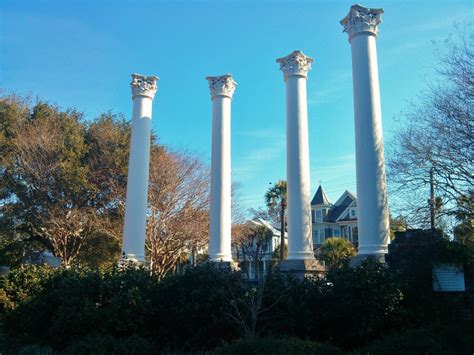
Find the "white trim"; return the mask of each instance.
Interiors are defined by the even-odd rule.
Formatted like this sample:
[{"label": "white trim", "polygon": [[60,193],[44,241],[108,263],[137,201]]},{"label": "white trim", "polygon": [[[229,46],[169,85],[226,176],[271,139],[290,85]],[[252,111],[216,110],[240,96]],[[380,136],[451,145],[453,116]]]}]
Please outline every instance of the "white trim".
[{"label": "white trim", "polygon": [[356,203],[356,200],[353,200],[339,216],[336,220],[336,223],[341,220],[341,218],[346,214],[344,213],[348,212],[349,218],[350,220],[350,214],[348,210],[353,207],[354,207],[353,204]]}]

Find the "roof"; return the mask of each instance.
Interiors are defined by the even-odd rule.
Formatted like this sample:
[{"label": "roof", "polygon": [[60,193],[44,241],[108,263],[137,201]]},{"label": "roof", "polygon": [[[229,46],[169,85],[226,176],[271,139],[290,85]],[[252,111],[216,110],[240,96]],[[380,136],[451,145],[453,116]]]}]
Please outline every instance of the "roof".
[{"label": "roof", "polygon": [[326,219],[329,222],[336,222],[337,220],[341,215],[347,208],[350,205],[355,201],[355,196],[347,191],[346,191],[336,203],[333,208],[328,215]]},{"label": "roof", "polygon": [[315,194],[311,202],[311,205],[331,205],[331,203],[328,198],[321,185],[319,185],[318,189]]},{"label": "roof", "polygon": [[261,218],[257,218],[250,221],[253,224],[259,226],[263,226],[270,230],[273,234],[275,236],[280,236],[280,231],[273,227],[270,222],[267,221]]}]

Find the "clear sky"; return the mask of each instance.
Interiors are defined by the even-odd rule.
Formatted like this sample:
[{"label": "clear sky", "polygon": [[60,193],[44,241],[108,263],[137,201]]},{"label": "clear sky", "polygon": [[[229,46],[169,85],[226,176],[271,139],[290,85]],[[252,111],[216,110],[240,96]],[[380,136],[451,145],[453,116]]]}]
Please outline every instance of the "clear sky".
[{"label": "clear sky", "polygon": [[[308,77],[308,99],[311,183],[312,195],[321,181],[333,203],[345,189],[355,192],[355,167],[352,87],[350,46],[339,22],[347,13],[353,1],[126,1],[114,0],[82,1],[2,0],[0,4],[0,87],[6,91],[32,95],[64,107],[75,107],[91,118],[109,110],[131,116],[132,104],[129,84],[131,73],[160,76],[158,92],[154,101],[153,128],[162,144],[196,153],[209,163],[211,142],[211,100],[206,76],[231,73],[238,84],[232,107],[232,158],[233,180],[241,183],[240,196],[244,208],[263,206],[263,196],[270,183],[285,177],[285,88],[282,74],[274,60],[297,49],[314,58],[313,68]],[[363,1],[366,7],[383,7],[385,11],[378,40],[378,53],[384,136],[387,143],[398,124],[395,118],[419,94],[435,71],[437,42],[444,40],[454,31],[453,24],[473,17],[472,1],[379,1]]]}]

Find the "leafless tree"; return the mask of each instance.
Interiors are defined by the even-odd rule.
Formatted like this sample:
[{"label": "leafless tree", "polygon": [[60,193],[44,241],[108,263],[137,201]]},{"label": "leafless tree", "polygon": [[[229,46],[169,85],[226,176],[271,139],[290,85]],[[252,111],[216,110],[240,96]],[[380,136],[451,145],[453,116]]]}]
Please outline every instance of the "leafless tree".
[{"label": "leafless tree", "polygon": [[[474,55],[472,26],[466,25],[465,29],[458,31],[459,35],[454,39],[447,40],[445,44],[448,51],[439,59],[439,82],[431,83],[425,93],[403,113],[400,127],[387,151],[388,176],[392,194],[397,203],[401,207],[398,213],[407,216],[409,224],[427,226],[431,218],[432,222],[436,213],[436,224],[438,228],[442,222],[442,216],[452,216],[458,207],[460,200],[474,190],[474,125],[473,114],[474,92]],[[430,197],[430,186],[433,191]]]},{"label": "leafless tree", "polygon": [[[238,253],[238,257],[242,260],[244,264],[251,264],[255,272],[256,279],[261,279],[261,263],[267,248],[269,242],[272,237],[272,232],[266,227],[262,225],[256,225],[251,222],[238,226],[233,236],[234,238],[234,249],[236,249]],[[250,278],[249,270],[247,270],[247,276]]]},{"label": "leafless tree", "polygon": [[208,243],[209,223],[209,173],[208,168],[204,166],[200,160],[188,154],[167,151],[160,147],[152,151],[150,169],[149,201],[150,207],[150,216],[147,227],[148,232],[147,245],[150,256],[150,268],[159,278],[174,270],[179,262],[184,259],[194,250],[204,249]]}]

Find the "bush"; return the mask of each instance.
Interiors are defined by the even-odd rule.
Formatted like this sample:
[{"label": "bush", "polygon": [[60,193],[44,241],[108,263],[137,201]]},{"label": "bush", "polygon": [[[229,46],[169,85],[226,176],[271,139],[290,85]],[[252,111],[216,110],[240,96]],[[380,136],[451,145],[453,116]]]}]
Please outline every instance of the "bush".
[{"label": "bush", "polygon": [[337,348],[332,346],[294,338],[259,338],[251,340],[243,339],[225,346],[218,348],[211,352],[211,354],[241,355],[242,354],[270,354],[274,355],[301,354],[318,354],[322,355],[326,354],[331,355],[343,354],[343,352]]},{"label": "bush", "polygon": [[229,341],[236,338],[237,332],[229,320],[224,316],[228,305],[226,293],[233,288],[239,291],[242,280],[240,274],[221,269],[211,264],[206,264],[188,270],[182,275],[169,276],[160,282],[145,269],[134,269],[101,271],[78,268],[51,270],[43,268],[31,268],[19,270],[8,276],[7,285],[3,303],[8,305],[4,315],[2,327],[10,347],[14,350],[22,346],[35,344],[46,345],[61,351],[78,339],[98,334],[115,338],[127,338],[132,336],[153,339],[163,348],[176,349],[211,349],[223,340]]},{"label": "bush", "polygon": [[303,338],[308,338],[314,341],[329,343],[347,349],[352,349],[378,337],[385,335],[393,329],[399,329],[403,315],[403,309],[401,308],[402,294],[395,279],[386,265],[370,259],[365,261],[357,268],[345,268],[329,273],[325,279],[311,279],[291,285],[290,289],[278,308],[275,312],[280,317],[268,325],[270,332]]},{"label": "bush", "polygon": [[2,276],[2,287],[0,290],[0,316],[4,315],[6,311],[14,309],[22,302],[42,292],[44,282],[54,275],[54,269],[44,266],[25,265],[21,268],[12,270],[6,274]]},{"label": "bush", "polygon": [[167,277],[159,284],[158,291],[152,297],[152,313],[151,318],[153,323],[148,325],[151,332],[150,336],[162,345],[175,349],[196,350],[208,350],[213,348],[223,341],[229,341],[237,338],[238,332],[235,326],[226,315],[229,311],[229,305],[230,293],[238,294],[242,291],[243,281],[241,274],[220,267],[210,263],[205,263],[193,268],[187,269],[184,274]]},{"label": "bush", "polygon": [[138,355],[155,354],[158,352],[155,344],[150,340],[136,336],[132,336],[123,338],[116,338],[109,336],[91,335],[75,341],[64,349],[62,353],[66,355],[70,354],[75,355],[103,354],[124,355]]},{"label": "bush", "polygon": [[[8,299],[14,300],[15,306],[6,312],[3,321],[3,331],[12,344],[45,344],[61,350],[74,339],[98,332],[118,337],[130,336],[144,328],[151,294],[157,286],[156,280],[145,270],[128,270],[121,272],[114,270],[103,272],[77,268],[54,270],[43,273],[47,269],[38,267],[27,271],[23,277],[12,276],[13,280],[21,280],[11,285],[22,285],[25,279],[34,280],[35,287],[31,290],[31,284],[26,287],[27,292],[25,296],[19,287],[12,287]],[[29,277],[32,273],[36,277]],[[21,275],[21,269],[17,273]]]},{"label": "bush", "polygon": [[474,347],[474,331],[471,324],[464,322],[453,325],[433,326],[417,329],[413,329],[400,333],[395,333],[373,343],[359,350],[356,354],[364,355],[367,354],[379,354],[383,353],[390,354],[461,354],[472,354]]}]

